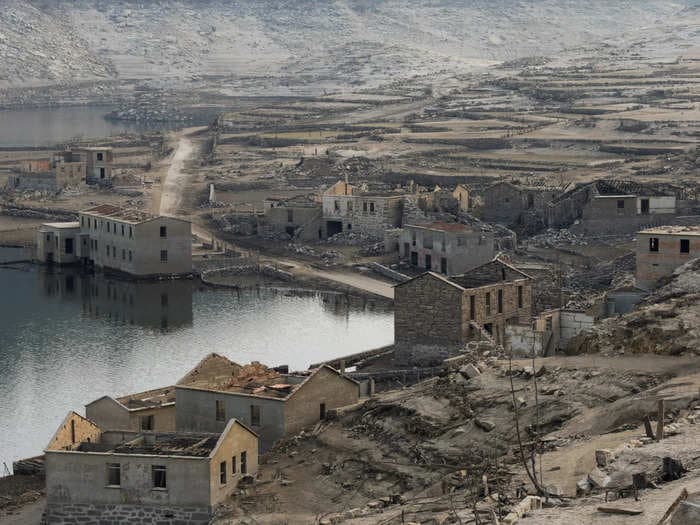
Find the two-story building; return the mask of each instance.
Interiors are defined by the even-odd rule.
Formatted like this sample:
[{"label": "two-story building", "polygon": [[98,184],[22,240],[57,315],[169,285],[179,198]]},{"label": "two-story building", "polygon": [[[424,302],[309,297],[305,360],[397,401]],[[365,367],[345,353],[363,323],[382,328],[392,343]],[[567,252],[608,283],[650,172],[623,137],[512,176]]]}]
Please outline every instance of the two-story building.
[{"label": "two-story building", "polygon": [[81,256],[85,263],[107,270],[139,277],[148,277],[162,275],[184,275],[192,273],[192,240],[190,223],[177,218],[154,215],[143,211],[104,204],[80,212],[79,219],[81,230]]},{"label": "two-story building", "polygon": [[437,363],[462,349],[467,342],[480,339],[483,331],[502,345],[505,341],[505,329],[507,324],[530,324],[532,313],[532,278],[503,261],[495,259],[464,274],[448,277],[432,272],[428,272],[395,286],[395,361],[407,365]]},{"label": "two-story building", "polygon": [[352,186],[342,181],[329,188],[322,197],[323,220],[325,227],[325,235],[329,237],[342,232],[358,232],[377,239],[383,239],[385,230],[401,226],[404,195],[386,192],[360,192]]},{"label": "two-story building", "polygon": [[636,283],[638,287],[647,290],[653,288],[661,278],[669,276],[680,266],[693,259],[700,258],[700,225],[695,227],[679,226],[665,226],[647,229],[637,233],[636,248]]},{"label": "two-story building", "polygon": [[256,474],[258,466],[258,439],[256,434],[240,422],[230,418],[217,433],[173,433],[113,431],[105,430],[90,420],[71,412],[61,425],[45,450],[46,490],[46,507],[43,522],[54,524],[81,523],[170,523],[209,524],[216,507],[232,495],[242,477]]},{"label": "two-story building", "polygon": [[446,275],[462,274],[469,270],[492,260],[495,254],[493,233],[474,229],[464,224],[456,223],[435,222],[430,224],[420,225],[405,225],[401,234],[399,245],[402,259],[411,266],[429,271],[434,271]]},{"label": "two-story building", "polygon": [[256,362],[243,366],[231,362],[221,356],[212,355],[208,357],[176,385],[176,427],[179,431],[218,432],[225,427],[230,418],[235,418],[251,428],[260,436],[260,451],[265,452],[284,436],[297,433],[304,428],[324,419],[329,410],[357,403],[359,399],[359,384],[330,367],[323,365],[306,375],[283,374]]}]

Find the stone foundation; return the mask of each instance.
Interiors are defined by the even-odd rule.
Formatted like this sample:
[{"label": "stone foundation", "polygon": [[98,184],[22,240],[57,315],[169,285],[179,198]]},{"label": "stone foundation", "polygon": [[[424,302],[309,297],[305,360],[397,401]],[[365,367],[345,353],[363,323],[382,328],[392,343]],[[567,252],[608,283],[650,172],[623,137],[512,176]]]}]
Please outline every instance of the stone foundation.
[{"label": "stone foundation", "polygon": [[166,525],[206,525],[210,522],[212,515],[209,507],[178,507],[116,504],[112,505],[70,504],[52,504],[48,503],[43,516],[42,525],[59,525],[70,524],[93,525],[133,524]]}]

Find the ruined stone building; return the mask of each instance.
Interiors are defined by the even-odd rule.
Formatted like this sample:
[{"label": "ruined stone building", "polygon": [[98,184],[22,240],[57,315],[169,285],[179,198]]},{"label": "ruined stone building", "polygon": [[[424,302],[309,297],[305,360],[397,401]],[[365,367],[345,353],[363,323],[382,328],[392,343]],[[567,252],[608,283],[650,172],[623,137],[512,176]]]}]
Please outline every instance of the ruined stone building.
[{"label": "ruined stone building", "polygon": [[464,224],[456,223],[435,222],[430,224],[418,225],[405,225],[401,234],[399,244],[401,258],[411,266],[429,271],[433,271],[446,275],[460,274],[492,260],[495,254],[493,233],[472,228]]},{"label": "ruined stone building", "polygon": [[78,150],[85,164],[86,180],[86,184],[111,184],[113,173],[112,174],[114,157],[112,148],[108,147],[89,147]]},{"label": "ruined stone building", "polygon": [[647,229],[637,233],[636,260],[636,285],[644,289],[652,289],[661,278],[671,275],[678,267],[693,259],[700,258],[700,225],[692,227],[678,226],[667,226]]},{"label": "ruined stone building", "polygon": [[260,437],[260,451],[264,452],[270,449],[276,441],[288,434],[293,434],[325,418],[328,411],[340,407],[354,404],[359,401],[359,384],[328,366],[322,366],[305,375],[284,374],[258,363],[242,366],[215,355],[207,358],[176,385],[176,426],[179,431],[218,432],[225,427],[229,419],[235,418],[253,429]]},{"label": "ruined stone building", "polygon": [[45,449],[46,490],[46,507],[44,519],[47,523],[56,524],[83,522],[118,523],[169,523],[208,524],[217,506],[231,496],[243,476],[256,474],[258,467],[258,439],[256,433],[232,418],[216,433],[131,432],[107,430],[71,411]]},{"label": "ruined stone building", "polygon": [[114,161],[112,148],[104,147],[95,147],[61,151],[53,153],[49,160],[33,160],[23,162],[13,173],[7,184],[8,188],[20,191],[58,191],[67,187],[75,187],[85,184],[97,184],[110,187],[112,183]]},{"label": "ruined stone building", "polygon": [[395,360],[402,365],[436,363],[460,351],[468,341],[481,339],[483,332],[500,344],[505,342],[505,326],[510,323],[530,324],[532,313],[532,281],[529,276],[497,258],[464,274],[448,277],[432,272],[428,272],[395,286]]},{"label": "ruined stone building", "polygon": [[681,190],[665,183],[640,183],[632,181],[602,179],[593,182],[579,185],[556,198],[547,205],[547,223],[549,227],[556,228],[570,227],[576,223],[574,230],[581,233],[632,233],[644,227],[663,224],[673,220],[677,214],[678,196]]},{"label": "ruined stone building", "polygon": [[506,181],[500,181],[484,188],[480,193],[482,202],[479,211],[480,218],[487,222],[504,224],[511,227],[518,226],[530,232],[535,232],[545,226],[547,204],[567,190],[569,186],[567,183],[555,184],[546,184],[540,181],[536,181],[529,184]]},{"label": "ruined stone building", "polygon": [[174,432],[176,429],[175,386],[170,386],[164,388],[123,396],[116,399],[110,396],[104,396],[86,405],[85,410],[86,417],[102,429],[113,431],[119,430],[135,432]]},{"label": "ruined stone building", "polygon": [[308,196],[298,196],[290,198],[276,199],[270,198],[266,199],[264,216],[258,218],[258,231],[261,235],[270,236],[285,234],[291,238],[303,241],[317,241],[325,237],[324,232],[324,224],[322,220],[322,206],[319,202]]},{"label": "ruined stone building", "polygon": [[329,237],[342,232],[357,232],[378,239],[383,239],[385,230],[401,226],[403,203],[403,195],[386,192],[360,192],[355,188],[342,181],[333,186],[322,195],[323,220],[325,228],[325,235]]}]

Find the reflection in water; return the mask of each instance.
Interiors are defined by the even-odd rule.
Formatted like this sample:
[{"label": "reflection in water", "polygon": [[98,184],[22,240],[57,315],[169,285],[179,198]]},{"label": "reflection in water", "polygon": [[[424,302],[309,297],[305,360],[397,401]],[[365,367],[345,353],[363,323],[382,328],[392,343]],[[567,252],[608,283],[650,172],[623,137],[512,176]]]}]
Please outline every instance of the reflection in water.
[{"label": "reflection in water", "polygon": [[189,280],[140,283],[118,281],[98,275],[83,276],[73,270],[48,271],[29,265],[9,268],[0,267],[0,454],[0,463],[40,453],[67,412],[106,394],[120,395],[172,384],[208,353],[216,352],[242,363],[257,360],[272,366],[287,364],[292,369],[302,369],[314,362],[389,344],[393,338],[393,314],[387,308],[370,300],[354,299],[342,295],[261,289],[242,291],[205,288]]},{"label": "reflection in water", "polygon": [[89,275],[70,269],[60,269],[55,271],[48,270],[39,274],[38,285],[47,297],[57,297],[64,301],[73,301],[80,302],[82,315],[94,318],[102,318],[111,322],[138,326],[165,331],[169,329],[192,325],[192,305],[193,283],[189,280],[176,280],[148,282],[135,282],[108,278],[101,274]]}]

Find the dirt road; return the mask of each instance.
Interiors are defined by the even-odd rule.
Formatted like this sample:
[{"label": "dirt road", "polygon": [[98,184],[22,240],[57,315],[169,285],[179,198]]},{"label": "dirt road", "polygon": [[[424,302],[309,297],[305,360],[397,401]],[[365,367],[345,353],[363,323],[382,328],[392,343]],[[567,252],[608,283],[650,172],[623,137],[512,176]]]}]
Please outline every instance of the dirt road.
[{"label": "dirt road", "polygon": [[162,185],[160,199],[159,214],[169,216],[177,216],[183,199],[183,190],[189,178],[189,174],[184,171],[185,161],[191,157],[195,149],[195,147],[191,139],[183,132],[179,139],[177,147],[170,160],[170,164],[164,181]]}]

